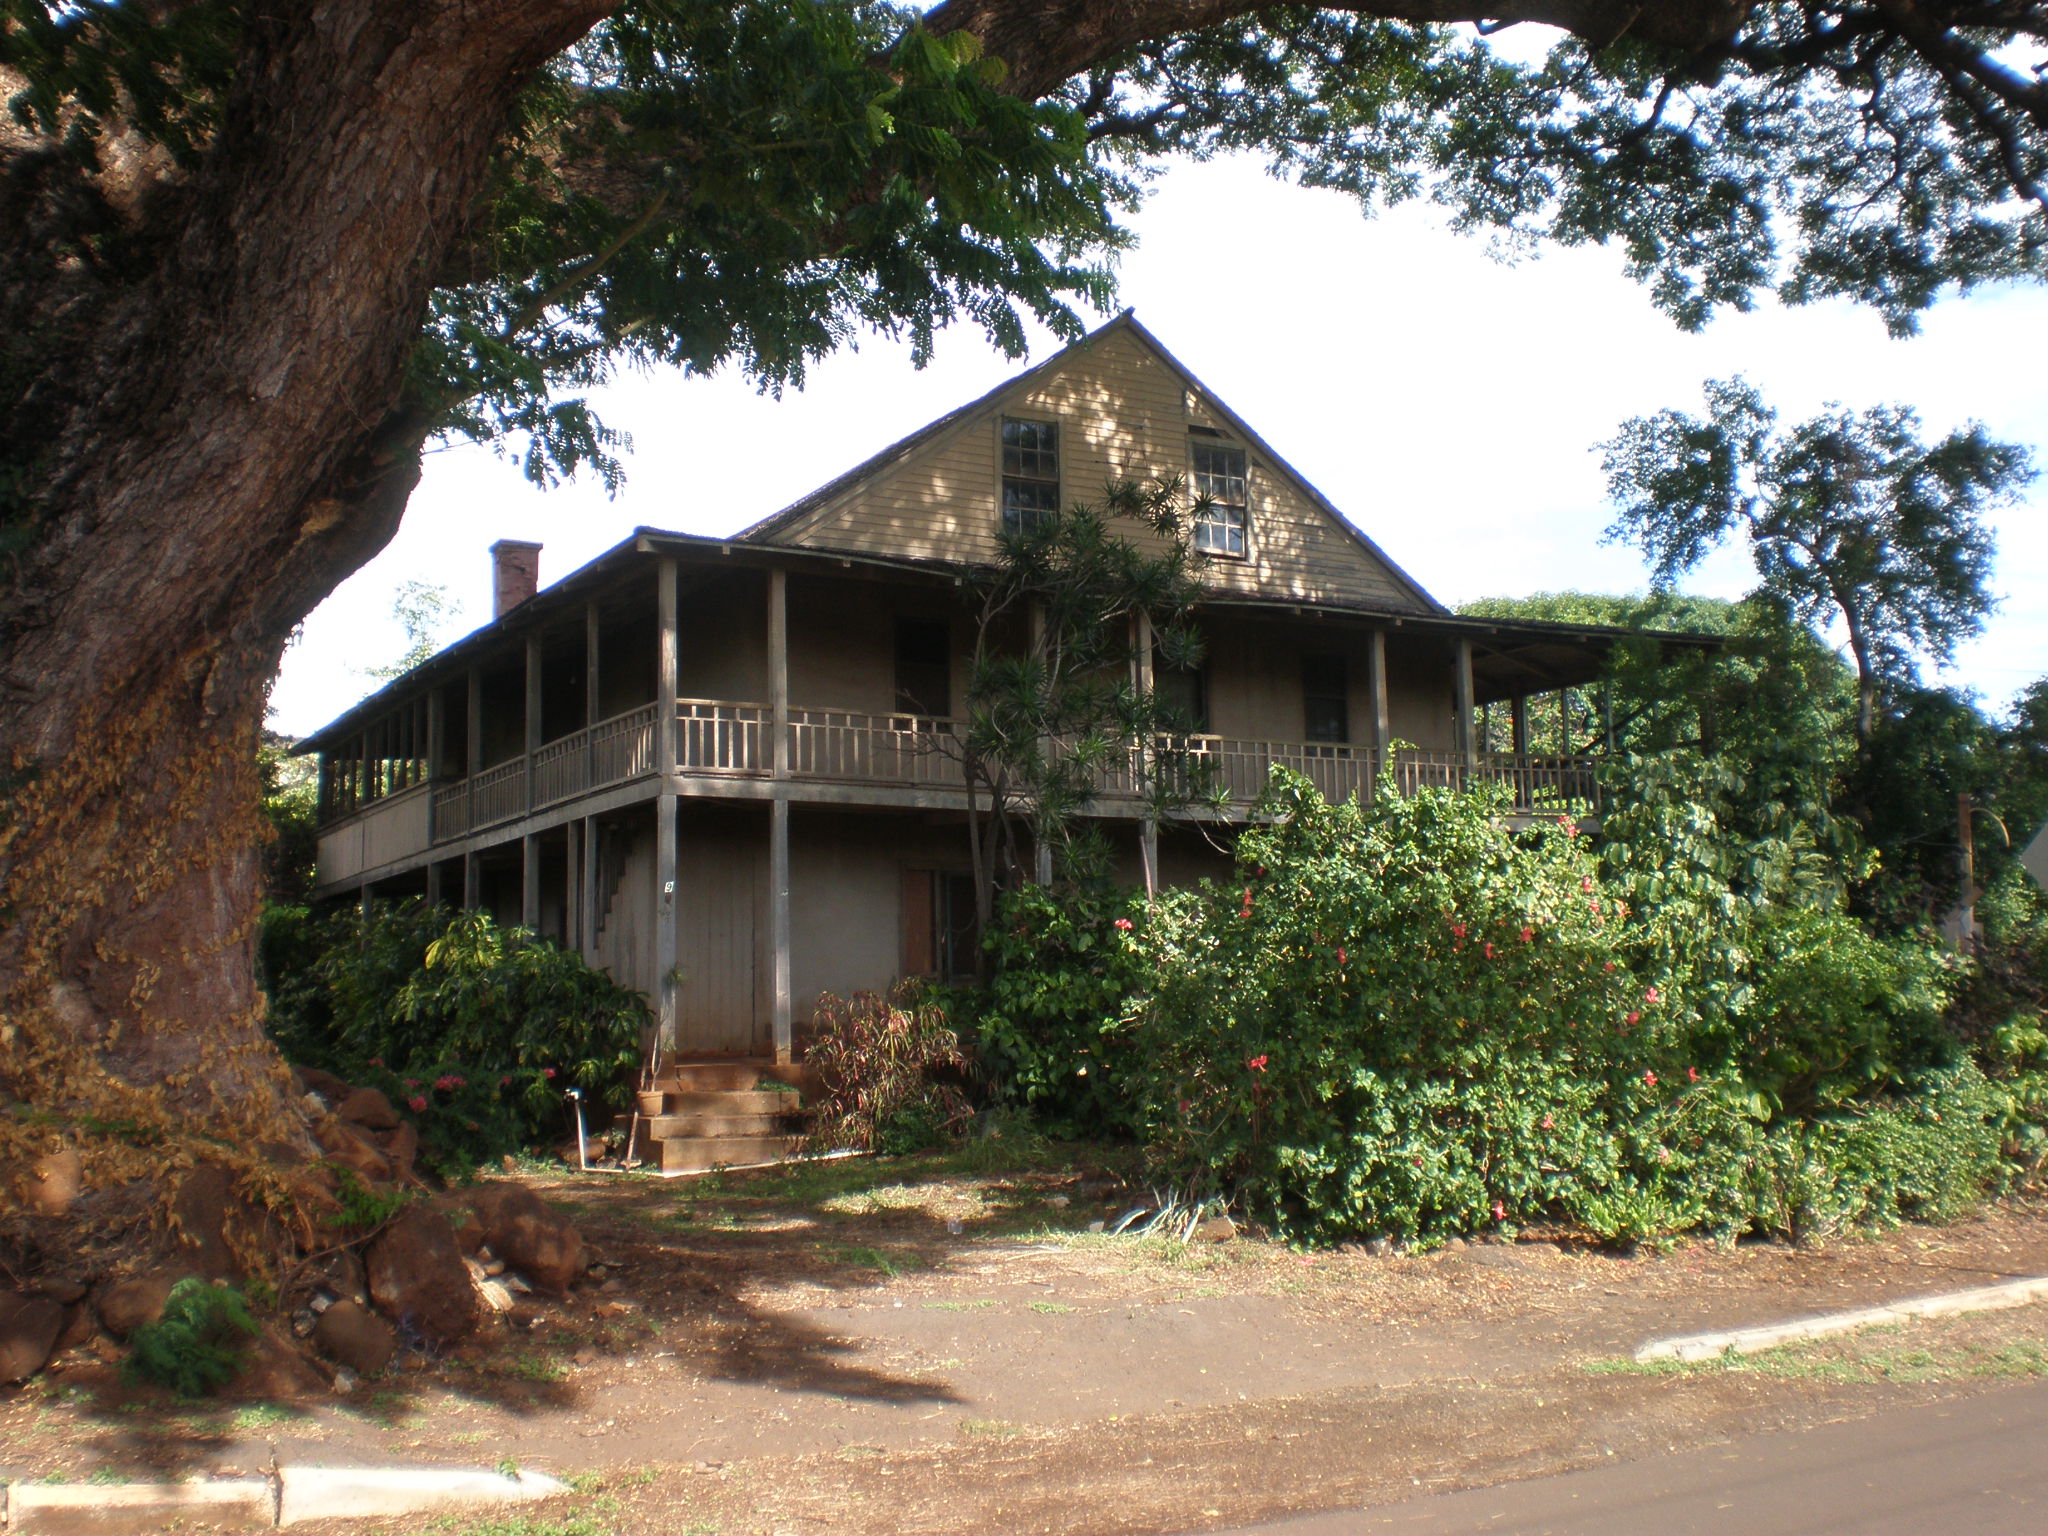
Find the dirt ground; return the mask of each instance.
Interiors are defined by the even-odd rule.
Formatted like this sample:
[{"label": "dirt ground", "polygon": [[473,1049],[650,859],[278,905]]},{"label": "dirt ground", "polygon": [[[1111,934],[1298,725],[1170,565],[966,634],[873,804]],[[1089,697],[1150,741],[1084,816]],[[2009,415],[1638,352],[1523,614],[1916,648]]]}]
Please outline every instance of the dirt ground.
[{"label": "dirt ground", "polygon": [[1293,1511],[1389,1502],[1428,1489],[1476,1486],[1767,1429],[1797,1427],[2048,1373],[2048,1308],[1940,1322],[1781,1353],[1739,1366],[1648,1369],[1626,1363],[1645,1338],[1755,1323],[2048,1273],[2048,1205],[2001,1205],[1965,1222],[1807,1248],[1693,1245],[1632,1257],[1546,1242],[1472,1245],[1425,1254],[1309,1253],[1247,1238],[1194,1245],[1087,1231],[1141,1202],[1109,1155],[1064,1149],[1005,1167],[979,1155],[840,1161],[694,1180],[529,1174],[542,1193],[572,1209],[603,1262],[604,1277],[559,1303],[530,1297],[491,1335],[343,1395],[254,1398],[195,1406],[121,1386],[116,1365],[82,1349],[31,1385],[0,1393],[0,1477],[84,1480],[255,1470],[282,1461],[517,1464],[573,1479],[579,1495],[516,1521],[411,1521],[387,1529],[513,1536],[775,1532],[1170,1532],[1229,1526]]}]

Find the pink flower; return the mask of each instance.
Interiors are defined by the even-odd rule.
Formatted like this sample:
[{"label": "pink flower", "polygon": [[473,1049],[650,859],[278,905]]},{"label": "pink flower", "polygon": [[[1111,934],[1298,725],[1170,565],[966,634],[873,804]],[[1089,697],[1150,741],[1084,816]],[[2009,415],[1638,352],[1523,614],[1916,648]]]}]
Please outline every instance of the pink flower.
[{"label": "pink flower", "polygon": [[418,1080],[410,1078],[403,1079],[404,1086],[408,1089],[416,1089],[419,1085]]},{"label": "pink flower", "polygon": [[508,1087],[512,1082],[512,1078],[509,1074],[501,1076],[500,1083],[500,1088]]},{"label": "pink flower", "polygon": [[1493,1215],[1496,1221],[1505,1221],[1507,1213],[1503,1201],[1495,1200],[1492,1206]]},{"label": "pink flower", "polygon": [[1662,999],[1658,988],[1652,986],[1645,991],[1645,1001],[1650,1004],[1656,1004]]},{"label": "pink flower", "polygon": [[1247,919],[1252,915],[1253,905],[1253,895],[1252,888],[1246,887],[1243,894],[1243,901],[1240,916]]},{"label": "pink flower", "polygon": [[1574,830],[1576,825],[1574,820],[1571,816],[1562,814],[1557,817],[1558,825],[1568,830]]},{"label": "pink flower", "polygon": [[1494,949],[1491,942],[1486,942],[1483,947],[1483,954],[1485,958],[1490,960],[1494,955]]},{"label": "pink flower", "polygon": [[1184,1116],[1189,1112],[1191,1105],[1190,1101],[1186,1099],[1181,1099],[1178,1104],[1179,1113]]},{"label": "pink flower", "polygon": [[550,1080],[554,1079],[557,1075],[556,1069],[552,1067],[545,1067],[543,1070],[543,1077]]},{"label": "pink flower", "polygon": [[465,1079],[452,1074],[447,1074],[437,1079],[434,1086],[437,1090],[447,1091],[464,1086]]},{"label": "pink flower", "polygon": [[1652,1071],[1646,1071],[1643,1075],[1643,1080],[1646,1086],[1655,1087],[1658,1081],[1657,1075]]},{"label": "pink flower", "polygon": [[368,1058],[368,1065],[380,1068],[382,1068],[386,1065],[381,1057]]},{"label": "pink flower", "polygon": [[1340,967],[1348,965],[1348,957],[1344,947],[1339,946],[1337,950],[1337,957]]},{"label": "pink flower", "polygon": [[1616,968],[1616,964],[1612,960],[1604,962],[1603,967],[1603,972],[1613,972]]},{"label": "pink flower", "polygon": [[1527,943],[1532,941],[1534,933],[1534,928],[1525,925],[1520,929],[1519,934],[1520,942]]},{"label": "pink flower", "polygon": [[1699,1074],[1696,1067],[1688,1066],[1687,1071],[1688,1082],[1696,1083],[1699,1081]]},{"label": "pink flower", "polygon": [[1262,1073],[1266,1069],[1269,1059],[1268,1055],[1262,1053],[1248,1060],[1246,1064],[1249,1070]]},{"label": "pink flower", "polygon": [[1630,1011],[1626,1016],[1626,1023],[1632,1026],[1640,1022],[1641,1016],[1640,1011]]},{"label": "pink flower", "polygon": [[1455,939],[1464,939],[1467,935],[1467,925],[1460,923],[1452,925],[1450,930]]},{"label": "pink flower", "polygon": [[1544,1130],[1550,1130],[1554,1129],[1554,1121],[1551,1115],[1546,1114],[1540,1122],[1540,1128]]},{"label": "pink flower", "polygon": [[1123,932],[1129,932],[1133,930],[1134,926],[1133,922],[1127,918],[1117,918],[1113,924],[1116,929]]},{"label": "pink flower", "polygon": [[1659,1148],[1658,1153],[1658,1161],[1661,1163],[1668,1163],[1671,1159],[1671,1154],[1668,1148]]},{"label": "pink flower", "polygon": [[1590,876],[1582,877],[1581,885],[1582,893],[1586,893],[1590,894],[1594,889],[1594,881]]},{"label": "pink flower", "polygon": [[428,1101],[424,1095],[415,1095],[407,1100],[409,1106],[415,1113],[424,1112],[428,1107]]}]

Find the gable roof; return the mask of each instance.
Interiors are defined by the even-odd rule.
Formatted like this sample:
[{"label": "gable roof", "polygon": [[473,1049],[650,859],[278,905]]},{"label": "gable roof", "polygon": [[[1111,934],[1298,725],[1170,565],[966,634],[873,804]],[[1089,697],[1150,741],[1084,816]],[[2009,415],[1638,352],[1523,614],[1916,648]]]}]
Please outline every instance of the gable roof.
[{"label": "gable roof", "polygon": [[1330,523],[1381,567],[1396,584],[1407,591],[1426,612],[1445,614],[1450,612],[1406,572],[1136,319],[1134,310],[1125,310],[1103,325],[1031,367],[893,443],[779,511],[733,535],[737,542],[778,543],[795,535],[845,497],[963,423],[999,405],[1006,397],[1025,391],[1113,333],[1124,330],[1141,342],[1223,421],[1274,468],[1286,477]]}]

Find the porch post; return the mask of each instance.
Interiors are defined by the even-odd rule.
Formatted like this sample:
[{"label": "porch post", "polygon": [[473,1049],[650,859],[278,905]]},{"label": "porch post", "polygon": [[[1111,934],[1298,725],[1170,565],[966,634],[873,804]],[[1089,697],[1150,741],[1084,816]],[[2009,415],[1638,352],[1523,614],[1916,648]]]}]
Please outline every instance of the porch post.
[{"label": "porch post", "polygon": [[540,876],[541,864],[539,839],[530,833],[521,838],[522,874],[521,926],[529,930],[538,930],[540,919]]},{"label": "porch post", "polygon": [[679,953],[676,926],[678,800],[673,788],[677,764],[678,595],[677,563],[673,557],[662,557],[657,566],[658,637],[656,743],[660,788],[656,803],[656,853],[654,879],[654,933],[655,989],[658,1041],[661,1048],[673,1053],[678,1043],[678,1000],[674,977]]},{"label": "porch post", "polygon": [[536,790],[534,756],[542,744],[541,691],[541,641],[538,634],[528,634],[525,643],[525,698],[524,709],[525,731],[525,807],[530,813],[536,805]]},{"label": "porch post", "polygon": [[[429,690],[427,697],[427,718],[426,769],[424,780],[427,786],[428,805],[427,814],[428,823],[427,840],[429,847],[439,840],[438,815],[438,785],[443,773],[443,759],[446,748],[445,698],[442,688],[438,685]],[[429,887],[438,887],[438,882],[430,872]],[[434,899],[433,890],[429,889],[430,902]]]},{"label": "porch post", "polygon": [[464,910],[472,911],[480,907],[480,869],[477,853],[473,850],[463,854],[463,894],[462,903]]},{"label": "porch post", "polygon": [[[1136,682],[1141,698],[1149,704],[1155,693],[1153,656],[1154,636],[1150,613],[1140,608],[1134,615],[1134,657]],[[1140,851],[1142,876],[1148,901],[1156,896],[1158,884],[1158,824],[1148,799],[1142,810],[1140,830]],[[1140,742],[1136,762],[1142,771],[1136,787],[1145,795],[1151,787],[1150,763],[1155,742]]]},{"label": "porch post", "polygon": [[594,733],[589,732],[601,719],[599,642],[600,638],[600,611],[594,598],[584,604],[584,689],[585,699],[584,722],[586,733],[584,753],[583,780],[586,790],[596,787],[596,747]]},{"label": "porch post", "polygon": [[442,903],[443,895],[442,862],[430,858],[425,869],[426,888],[425,897],[428,906],[436,906]]},{"label": "porch post", "polygon": [[1511,752],[1518,758],[1526,757],[1529,751],[1528,732],[1528,709],[1527,698],[1524,693],[1518,692],[1511,698]]},{"label": "porch post", "polygon": [[1386,655],[1386,635],[1384,629],[1374,628],[1369,634],[1368,673],[1371,713],[1370,761],[1367,785],[1372,795],[1377,793],[1378,781],[1391,741]]},{"label": "porch post", "polygon": [[775,1060],[785,1063],[793,1059],[792,941],[790,855],[788,639],[786,572],[779,568],[769,570],[767,592],[767,642],[771,711],[770,763],[773,782],[770,829],[769,900],[771,966],[771,1031]]},{"label": "porch post", "polygon": [[482,713],[480,678],[480,669],[474,665],[467,669],[465,711],[466,745],[466,777],[481,773],[483,766]]},{"label": "porch post", "polygon": [[1465,772],[1469,776],[1476,776],[1478,765],[1477,746],[1473,722],[1473,697],[1472,646],[1469,638],[1459,637],[1456,642],[1455,685],[1456,704],[1455,736],[1457,749],[1461,755]]},{"label": "porch post", "polygon": [[593,815],[582,819],[580,844],[581,884],[579,933],[582,953],[587,960],[595,961],[599,918],[597,906],[598,854],[600,837],[597,820]]},{"label": "porch post", "polygon": [[579,868],[577,841],[580,823],[572,819],[563,826],[565,843],[563,902],[562,944],[565,949],[580,949],[581,943],[579,928],[581,915]]}]

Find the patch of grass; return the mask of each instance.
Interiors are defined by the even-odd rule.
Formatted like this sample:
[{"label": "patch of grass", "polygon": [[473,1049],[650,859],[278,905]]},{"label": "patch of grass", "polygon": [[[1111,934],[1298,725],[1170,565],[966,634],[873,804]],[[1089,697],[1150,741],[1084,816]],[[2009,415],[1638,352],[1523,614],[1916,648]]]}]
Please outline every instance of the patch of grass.
[{"label": "patch of grass", "polygon": [[239,1432],[254,1432],[299,1420],[305,1416],[303,1410],[273,1403],[256,1403],[236,1410],[231,1422],[233,1429]]},{"label": "patch of grass", "polygon": [[962,1420],[959,1427],[962,1434],[972,1437],[1008,1440],[1024,1433],[1022,1426],[1007,1421],[970,1418]]},{"label": "patch of grass", "polygon": [[113,1468],[104,1466],[96,1468],[88,1475],[86,1480],[89,1484],[105,1486],[124,1485],[131,1481],[128,1475]]},{"label": "patch of grass", "polygon": [[932,1302],[924,1304],[924,1310],[955,1313],[985,1310],[993,1307],[997,1304],[992,1299],[978,1299],[966,1301]]},{"label": "patch of grass", "polygon": [[834,1263],[877,1271],[888,1278],[895,1278],[906,1271],[923,1267],[922,1262],[915,1254],[872,1247],[854,1246],[840,1246],[823,1249],[823,1257]]},{"label": "patch of grass", "polygon": [[533,1351],[521,1351],[503,1360],[492,1363],[492,1368],[496,1373],[527,1381],[544,1384],[555,1384],[564,1381],[568,1375],[567,1368],[558,1360]]},{"label": "patch of grass", "polygon": [[[1581,1370],[1588,1374],[1690,1377],[1721,1373],[1754,1375],[1780,1380],[1844,1383],[1946,1383],[1979,1378],[2010,1379],[2048,1378],[2048,1340],[2029,1338],[1999,1345],[1967,1344],[1933,1348],[1871,1349],[1858,1340],[1837,1338],[1788,1345],[1747,1356],[1730,1353],[1703,1361],[1652,1360],[1640,1362],[1623,1357],[1582,1361]],[[1899,1331],[1889,1328],[1862,1336],[1863,1340]]]},{"label": "patch of grass", "polygon": [[541,1518],[526,1516],[499,1517],[463,1522],[457,1517],[449,1517],[411,1532],[407,1536],[616,1536],[616,1527],[584,1513],[574,1513],[562,1518]]},{"label": "patch of grass", "polygon": [[1029,1303],[1030,1309],[1036,1313],[1051,1315],[1067,1314],[1075,1310],[1072,1306],[1057,1302],[1040,1300]]}]

